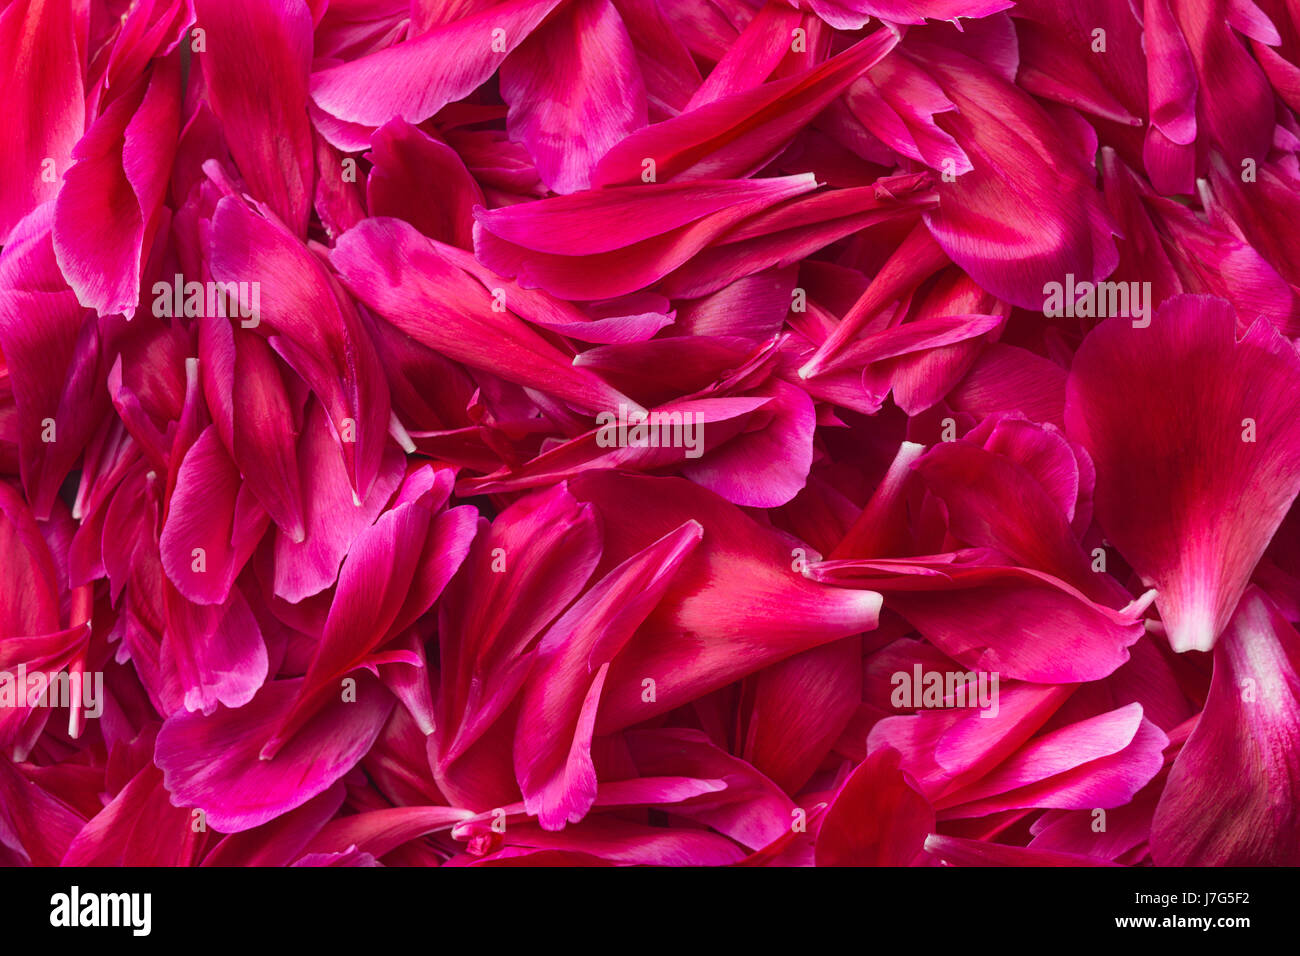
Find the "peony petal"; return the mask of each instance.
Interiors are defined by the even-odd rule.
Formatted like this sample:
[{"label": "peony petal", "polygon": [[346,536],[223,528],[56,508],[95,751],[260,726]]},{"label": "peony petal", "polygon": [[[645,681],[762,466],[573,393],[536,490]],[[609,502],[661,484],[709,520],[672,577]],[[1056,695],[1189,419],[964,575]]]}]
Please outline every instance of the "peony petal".
[{"label": "peony petal", "polygon": [[225,833],[235,833],[256,827],[300,806],[329,787],[355,765],[375,741],[394,704],[394,698],[364,674],[358,680],[354,703],[334,702],[308,727],[290,740],[273,759],[259,759],[259,753],[279,722],[287,715],[300,691],[302,680],[268,681],[249,704],[234,710],[220,709],[210,716],[179,712],[168,719],[159,733],[155,761],[164,774],[165,785],[178,805],[204,809],[209,825]]},{"label": "peony petal", "polygon": [[424,121],[450,102],[461,99],[486,81],[562,0],[509,0],[493,7],[438,26],[414,39],[318,72],[311,77],[311,97],[324,111],[348,122],[379,126],[398,115],[412,125]]},{"label": "peony petal", "polygon": [[908,866],[920,854],[935,826],[934,810],[901,769],[899,752],[883,747],[873,752],[850,774],[826,811],[816,840],[816,862],[818,866]]},{"label": "peony petal", "polygon": [[130,318],[141,297],[141,271],[154,235],[179,132],[181,97],[179,56],[164,59],[110,104],[72,151],[75,162],[67,174],[55,205],[53,244],[61,268],[81,304],[102,314],[123,313]]},{"label": "peony petal", "polygon": [[227,196],[218,203],[212,219],[212,273],[219,282],[258,283],[260,298],[257,320],[263,332],[279,336],[271,344],[314,390],[329,412],[330,423],[347,462],[350,480],[359,498],[368,493],[376,477],[388,431],[391,403],[376,352],[353,305],[319,261],[279,223],[259,216],[243,203]]},{"label": "peony petal", "polygon": [[606,529],[605,563],[635,552],[692,518],[704,526],[704,542],[690,555],[663,601],[611,666],[596,733],[608,732],[651,717],[791,654],[875,627],[881,598],[872,592],[852,592],[818,586],[791,571],[796,542],[760,525],[713,493],[677,478],[649,478],[594,472],[570,483],[576,498],[591,501],[600,510]]},{"label": "peony petal", "polygon": [[592,185],[604,187],[642,181],[646,158],[654,160],[655,181],[715,180],[749,176],[769,162],[784,146],[791,136],[831,102],[849,83],[891,51],[899,39],[893,32],[882,28],[836,56],[798,76],[757,86],[689,109],[678,116],[627,136],[598,163]]},{"label": "peony petal", "polygon": [[212,108],[224,129],[227,143],[255,198],[266,202],[295,235],[305,236],[313,197],[314,147],[306,107],[312,47],[312,17],[305,0],[281,0],[273,5],[244,0],[194,0],[199,25],[205,32],[205,48],[199,59]]},{"label": "peony petal", "polygon": [[494,309],[492,291],[453,265],[407,223],[391,219],[370,219],[342,236],[331,257],[350,288],[381,315],[420,342],[456,360],[475,367],[486,368],[510,380],[544,390],[589,411],[631,402],[585,370],[575,368],[566,356],[509,312]]},{"label": "peony petal", "polygon": [[1214,673],[1205,708],[1173,767],[1152,824],[1151,849],[1154,862],[1161,866],[1294,866],[1300,858],[1300,819],[1296,812],[1300,773],[1296,736],[1300,723],[1300,636],[1258,589],[1249,591],[1214,650]]},{"label": "peony petal", "polygon": [[982,286],[1001,299],[1031,310],[1042,308],[1044,284],[1064,281],[1068,273],[1090,282],[1108,275],[1118,262],[1109,215],[1093,182],[1092,156],[1080,156],[1080,150],[1033,100],[983,65],[945,45],[916,43],[923,63],[958,109],[944,117],[948,128],[972,162],[974,170],[940,186],[940,209],[924,217],[938,244]]},{"label": "peony petal", "polygon": [[646,123],[647,110],[643,83],[626,26],[610,0],[571,0],[531,34],[503,64],[500,75],[502,98],[511,106],[506,125],[512,139],[523,142],[536,162],[541,180],[555,193],[566,194],[590,188],[592,167],[609,149]]},{"label": "peony petal", "polygon": [[[1165,302],[1146,329],[1118,320],[1103,323],[1084,341],[1071,372],[1066,417],[1071,438],[1084,446],[1097,466],[1096,512],[1106,535],[1157,594],[1156,601],[1174,650],[1209,650],[1228,622],[1255,566],[1300,489],[1300,428],[1285,397],[1300,381],[1300,355],[1268,322],[1259,320],[1238,340],[1233,312],[1226,302],[1206,297],[1180,296]],[[1250,496],[1253,502],[1249,511],[1226,509],[1221,504]]]},{"label": "peony petal", "polygon": [[365,185],[367,205],[371,216],[400,218],[408,221],[427,237],[464,248],[472,248],[472,214],[474,207],[485,203],[482,190],[454,149],[396,117],[375,131],[368,156],[373,166]]},{"label": "peony petal", "polygon": [[214,426],[208,426],[186,453],[181,465],[160,540],[162,560],[167,575],[180,593],[197,604],[222,604],[226,599],[235,580],[260,539],[269,520],[241,480],[238,469],[222,447]]},{"label": "peony petal", "polygon": [[545,829],[561,829],[566,822],[577,823],[586,815],[597,795],[597,778],[590,754],[591,736],[602,689],[610,662],[663,595],[682,561],[699,544],[703,531],[699,523],[689,522],[627,561],[596,583],[543,635],[522,699],[514,745],[515,768],[527,809]]},{"label": "peony petal", "polygon": [[43,203],[54,199],[59,191],[59,181],[70,165],[73,147],[82,136],[85,117],[81,63],[74,4],[68,0],[18,0],[0,12],[0,61],[11,66],[0,81],[0,99],[12,110],[8,151],[14,172],[0,184],[0,246],[8,246],[17,223]]}]

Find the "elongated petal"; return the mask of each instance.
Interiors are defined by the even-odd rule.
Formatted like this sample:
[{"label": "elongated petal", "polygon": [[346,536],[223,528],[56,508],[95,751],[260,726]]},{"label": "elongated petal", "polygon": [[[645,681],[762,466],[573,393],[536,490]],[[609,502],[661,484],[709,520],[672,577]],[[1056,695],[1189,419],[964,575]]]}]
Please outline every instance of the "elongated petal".
[{"label": "elongated petal", "polygon": [[[1118,262],[1110,217],[1093,182],[1092,156],[1079,156],[1081,150],[1034,101],[979,63],[946,47],[919,45],[924,52],[924,63],[958,109],[947,123],[975,169],[940,187],[940,209],[925,218],[938,244],[983,287],[1006,301],[1030,309],[1042,308],[1044,284],[1072,275],[1091,281],[1108,275]],[[987,223],[1000,223],[997,231],[988,230]],[[1014,115],[1014,129],[1006,121]]]},{"label": "elongated petal", "polygon": [[367,494],[375,479],[388,431],[391,402],[375,349],[352,304],[318,260],[280,224],[260,216],[232,197],[219,201],[212,222],[212,273],[221,282],[257,283],[259,297],[258,322],[263,334],[270,332],[281,337],[272,345],[312,388],[329,411],[330,423],[344,455],[353,487],[359,498]]},{"label": "elongated petal", "polygon": [[[519,663],[524,651],[541,632],[579,594],[597,566],[601,549],[597,521],[592,508],[577,501],[563,482],[553,488],[521,499],[501,514],[488,532],[478,537],[467,560],[466,574],[454,581],[440,612],[442,683],[439,730],[442,740],[440,759],[448,764],[505,711],[528,673]],[[567,555],[563,562],[547,560],[553,554]]]},{"label": "elongated petal", "polygon": [[156,217],[164,195],[178,136],[181,97],[179,57],[160,60],[147,77],[141,77],[131,89],[113,101],[72,151],[76,162],[68,172],[56,203],[53,240],[60,266],[82,304],[103,314],[120,313],[132,316],[140,298],[140,279],[143,262],[158,224]]},{"label": "elongated petal", "polygon": [[1138,605],[1117,610],[1095,603],[1070,585],[1045,573],[1023,568],[966,564],[954,566],[844,560],[811,565],[808,572],[815,580],[839,582],[886,592],[886,604],[905,616],[922,634],[950,656],[972,668],[1000,673],[1009,678],[1050,683],[1100,679],[1110,674],[1128,659],[1127,649],[1143,634]]},{"label": "elongated petal", "polygon": [[6,757],[0,757],[0,841],[9,865],[57,866],[85,823],[84,817],[74,809],[30,779]]},{"label": "elongated petal", "polygon": [[[473,509],[461,507],[435,516],[448,488],[434,484],[388,511],[356,537],[340,572],[339,581],[316,653],[304,679],[300,699],[268,746],[271,754],[327,700],[332,698],[340,680],[365,661],[369,654],[428,610],[464,559],[477,528]],[[424,481],[437,482],[436,478],[421,476],[407,481],[419,487]]]},{"label": "elongated petal", "polygon": [[294,447],[294,418],[289,397],[271,349],[260,336],[223,322],[201,322],[199,333],[200,369],[209,410],[214,410],[214,423],[228,451],[263,507],[285,534],[298,541],[304,536],[304,504]]},{"label": "elongated petal", "polygon": [[945,795],[939,803],[943,816],[978,816],[1007,809],[1044,806],[1067,809],[1107,808],[1125,805],[1163,766],[1162,752],[1169,742],[1166,735],[1143,717],[1141,705],[1134,703],[1120,709],[1063,727],[1035,738],[983,779]]},{"label": "elongated petal", "polygon": [[454,266],[408,224],[393,219],[370,219],[342,237],[331,257],[351,289],[383,316],[417,340],[454,359],[476,367],[488,368],[511,380],[542,389],[591,411],[629,401],[589,372],[574,368],[570,359],[509,312],[493,309],[493,294],[477,280]]},{"label": "elongated petal", "polygon": [[77,43],[74,4],[67,0],[23,0],[9,4],[0,15],[0,61],[10,65],[0,83],[0,97],[11,111],[11,139],[7,148],[15,173],[0,182],[0,245],[8,245],[10,233],[22,218],[58,193],[60,180],[70,164],[73,145],[81,138],[85,119],[82,83],[81,56]]},{"label": "elongated petal", "polygon": [[56,264],[51,237],[54,204],[46,204],[26,218],[0,256],[0,349],[3,353],[16,408],[18,453],[23,485],[39,518],[49,515],[63,480],[72,468],[106,408],[106,397],[100,383],[104,381],[100,334],[94,314],[81,306],[64,282]]},{"label": "elongated petal", "polygon": [[[1252,589],[1244,598],[1229,627],[1214,648],[1214,676],[1205,708],[1173,767],[1155,815],[1151,837],[1152,858],[1161,866],[1291,866],[1297,863],[1300,821],[1296,810],[1300,773],[1295,735],[1300,724],[1300,636],[1260,591]],[[1228,791],[1221,788],[1224,780],[1234,781]]]},{"label": "elongated petal", "polygon": [[307,113],[307,95],[312,43],[312,17],[306,0],[285,0],[271,5],[250,0],[194,0],[199,24],[205,31],[205,49],[199,58],[212,106],[225,131],[227,144],[256,199],[266,202],[296,235],[305,235],[313,195],[314,155],[311,130]]},{"label": "elongated petal", "polygon": [[64,866],[191,866],[199,855],[206,832],[191,826],[192,816],[188,809],[172,805],[163,784],[163,773],[149,763],[114,798],[104,809],[84,826],[69,846],[61,862]]},{"label": "elongated petal", "polygon": [[584,594],[543,636],[529,682],[523,694],[514,749],[516,770],[527,808],[547,830],[581,820],[596,798],[596,777],[589,751],[601,690],[611,660],[665,592],[681,562],[701,540],[703,530],[698,523],[690,522],[618,567]]},{"label": "elongated petal", "polygon": [[424,121],[448,103],[462,98],[483,83],[561,1],[557,0],[510,0],[500,5],[445,24],[412,39],[312,75],[311,98],[327,112],[346,121],[378,127],[397,115],[413,124]]},{"label": "elongated petal", "polygon": [[997,866],[1019,867],[1056,866],[1062,867],[1101,866],[1117,865],[1106,860],[1081,854],[1053,851],[933,834],[925,840],[925,851],[949,865],[986,867]]},{"label": "elongated petal", "polygon": [[657,181],[723,179],[750,175],[769,161],[795,132],[812,118],[861,73],[884,57],[898,41],[896,34],[881,28],[849,49],[801,75],[765,84],[713,101],[627,137],[600,161],[593,184],[600,187],[635,182],[642,177],[644,159],[654,159]]},{"label": "elongated petal", "polygon": [[[479,213],[475,234],[475,251],[482,262],[500,274],[517,278],[522,286],[542,288],[560,297],[584,300],[609,298],[634,292],[668,275],[732,226],[774,204],[812,190],[817,185],[811,175],[769,179],[616,187]],[[602,230],[593,232],[589,227],[592,216],[606,224]]]}]

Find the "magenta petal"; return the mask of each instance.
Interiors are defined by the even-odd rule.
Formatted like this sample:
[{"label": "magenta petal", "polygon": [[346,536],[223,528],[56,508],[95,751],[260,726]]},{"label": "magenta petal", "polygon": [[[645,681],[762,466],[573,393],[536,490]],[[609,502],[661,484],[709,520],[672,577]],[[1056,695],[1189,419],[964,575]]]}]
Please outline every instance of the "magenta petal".
[{"label": "magenta petal", "polygon": [[686,777],[704,792],[682,800],[671,812],[705,825],[749,848],[760,849],[786,836],[795,820],[795,803],[772,782],[746,762],[720,748],[699,731],[679,728],[628,731],[625,737],[631,759],[641,773],[651,778],[640,780],[640,788],[654,792],[653,779],[670,783],[657,789],[671,791],[664,796],[677,796],[683,788],[672,783],[675,777]]},{"label": "magenta petal", "polygon": [[408,221],[427,237],[467,249],[472,247],[472,210],[485,203],[482,189],[467,169],[461,157],[450,147],[400,119],[394,119],[374,132],[369,157],[373,165],[366,183],[366,196],[370,215],[376,217],[396,217]]},{"label": "magenta petal", "polygon": [[610,662],[663,595],[684,558],[697,546],[703,533],[699,523],[689,522],[613,570],[584,594],[543,636],[522,700],[514,746],[515,767],[528,812],[537,815],[541,827],[552,830],[582,819],[596,797],[596,776],[589,750],[601,691]]},{"label": "magenta petal", "polygon": [[1296,736],[1300,721],[1300,635],[1259,591],[1252,589],[1243,599],[1237,613],[1215,647],[1213,679],[1204,711],[1174,764],[1153,821],[1151,839],[1152,858],[1159,866],[1294,866],[1300,863],[1300,753]]},{"label": "magenta petal", "polygon": [[[1081,280],[1097,280],[1111,273],[1118,261],[1109,214],[1093,181],[1092,156],[1080,156],[1081,150],[1034,100],[976,60],[946,47],[918,43],[925,65],[957,107],[948,126],[975,169],[940,187],[940,210],[925,217],[938,244],[981,285],[1002,299],[1025,308],[1041,309],[1044,284],[1072,274]],[[991,232],[986,224],[997,222],[1000,226]]]},{"label": "magenta petal", "polygon": [[0,483],[0,553],[3,557],[0,574],[0,638],[45,634],[58,630],[60,623],[56,570],[49,549],[27,504],[8,484]]},{"label": "magenta petal", "polygon": [[345,790],[343,783],[337,783],[301,806],[260,827],[225,836],[204,858],[202,866],[286,866],[299,856],[307,845],[338,812],[343,802]]},{"label": "magenta petal", "polygon": [[286,387],[270,346],[260,337],[229,322],[201,322],[199,330],[199,358],[205,397],[223,443],[261,504],[283,532],[297,541],[304,536],[304,501],[295,453],[294,415]]},{"label": "magenta petal", "polygon": [[934,809],[901,769],[899,751],[883,747],[870,754],[850,775],[832,801],[822,821],[816,844],[817,866],[907,866],[921,853],[927,837],[936,829]]},{"label": "magenta petal", "polygon": [[[52,202],[37,209],[21,223],[0,255],[0,349],[3,353],[17,414],[17,442],[23,486],[38,517],[49,516],[60,486],[90,438],[101,414],[107,409],[100,331],[94,313],[80,306],[58,270],[51,237],[55,207]],[[53,422],[55,442],[43,439]]]},{"label": "magenta petal", "polygon": [[512,845],[542,849],[558,849],[587,854],[624,865],[674,866],[717,866],[735,863],[744,856],[743,850],[734,842],[720,835],[699,829],[654,827],[639,823],[603,816],[589,818],[559,833],[553,833],[532,825],[519,825],[511,833]]},{"label": "magenta petal", "polygon": [[512,138],[523,142],[536,161],[541,180],[554,192],[565,194],[589,188],[593,165],[613,146],[647,122],[644,88],[628,32],[615,7],[607,0],[571,0],[528,37],[501,67],[501,97],[509,104],[508,129]]},{"label": "magenta petal", "polygon": [[1133,703],[1117,710],[1056,729],[1030,741],[993,771],[978,781],[944,795],[938,803],[943,817],[980,816],[1008,809],[1032,807],[1051,807],[1068,809],[1109,808],[1125,805],[1160,771],[1168,737],[1143,716],[1141,704]]},{"label": "magenta petal", "polygon": [[191,826],[192,816],[189,810],[171,805],[163,785],[163,775],[153,764],[147,764],[113,799],[106,807],[83,827],[69,846],[61,862],[62,866],[142,866],[157,867],[193,865],[201,845],[202,834]]},{"label": "magenta petal", "polygon": [[1197,80],[1190,50],[1172,15],[1168,0],[1144,0],[1144,40],[1148,56],[1149,106],[1152,125],[1174,144],[1186,145],[1194,141],[1197,131],[1196,114]]},{"label": "magenta petal", "polygon": [[275,594],[294,604],[329,587],[337,578],[340,564],[356,537],[374,522],[401,482],[404,466],[400,451],[391,444],[385,447],[379,472],[372,487],[359,506],[355,503],[344,460],[331,434],[326,414],[320,404],[313,402],[307,411],[306,420],[299,442],[297,468],[299,472],[305,508],[304,530],[301,540],[296,540],[282,529],[275,534]]},{"label": "magenta petal", "polygon": [[331,258],[351,289],[380,314],[420,342],[456,360],[555,395],[589,411],[618,407],[619,402],[634,404],[586,370],[575,368],[571,359],[508,311],[493,309],[494,294],[476,278],[460,270],[408,224],[396,219],[369,219],[340,238]]},{"label": "magenta petal", "polygon": [[194,0],[199,26],[206,30],[205,50],[199,57],[213,110],[222,124],[230,150],[256,198],[266,202],[296,235],[305,235],[313,195],[314,157],[312,135],[307,113],[307,93],[312,47],[312,16],[306,0],[282,0],[272,5],[251,0]]},{"label": "magenta petal", "polygon": [[[1256,565],[1300,489],[1300,426],[1288,397],[1300,383],[1300,355],[1269,323],[1259,319],[1238,339],[1232,308],[1224,301],[1207,297],[1179,296],[1162,305],[1147,328],[1133,328],[1128,321],[1112,320],[1100,325],[1082,344],[1071,371],[1066,417],[1071,438],[1084,446],[1097,466],[1096,513],[1104,532],[1148,585],[1157,589],[1156,603],[1175,651],[1209,650],[1226,625]],[[1249,510],[1225,508],[1222,503],[1251,499]]]},{"label": "magenta petal", "polygon": [[[340,680],[365,663],[368,655],[410,625],[432,605],[464,559],[477,530],[477,517],[473,508],[461,507],[434,515],[446,496],[451,481],[448,474],[441,490],[435,484],[393,507],[357,536],[340,571],[338,585],[314,657],[304,679],[300,699],[269,745],[270,753],[302,725],[323,702],[336,696]],[[409,478],[408,485],[419,485]]]},{"label": "magenta petal", "polygon": [[1127,649],[1142,636],[1141,603],[1116,610],[1093,601],[1072,586],[1047,574],[1025,568],[973,564],[934,565],[918,562],[835,561],[811,565],[808,573],[817,580],[884,591],[887,605],[902,614],[920,633],[950,656],[969,667],[1001,673],[1006,678],[1049,683],[1095,680],[1109,675],[1129,659]]},{"label": "magenta petal", "polygon": [[869,591],[854,592],[817,585],[791,570],[798,542],[756,523],[737,507],[710,492],[681,479],[637,477],[594,471],[570,483],[575,496],[598,506],[606,527],[606,561],[622,560],[693,518],[704,527],[704,541],[688,558],[665,597],[611,666],[596,732],[606,732],[644,720],[794,653],[876,627],[881,596]]},{"label": "magenta petal", "polygon": [[625,138],[602,159],[592,180],[597,187],[637,182],[643,175],[645,157],[655,160],[657,180],[717,180],[751,175],[774,157],[794,133],[820,112],[860,74],[889,53],[898,41],[897,35],[886,29],[879,29],[844,52],[795,77],[763,84],[704,104]]},{"label": "magenta petal", "polygon": [[369,811],[342,817],[330,821],[311,842],[309,848],[315,852],[338,852],[351,846],[377,857],[382,857],[401,844],[431,832],[450,829],[455,825],[473,817],[473,811],[453,807],[431,806],[404,806]]},{"label": "magenta petal", "polygon": [[[791,176],[768,179],[665,183],[601,189],[476,214],[475,253],[484,264],[500,274],[516,278],[524,288],[541,288],[560,297],[582,300],[610,298],[635,292],[663,278],[738,223],[780,202],[817,188],[813,176]],[[604,224],[597,232],[589,227],[594,218]]]},{"label": "magenta petal", "polygon": [[82,135],[86,109],[83,98],[82,51],[77,41],[77,17],[71,0],[16,0],[0,12],[0,62],[9,65],[0,79],[0,102],[7,104],[11,137],[6,151],[14,173],[0,180],[0,246],[8,245],[10,233],[22,218],[41,204],[55,198],[62,177],[70,163],[73,146]]},{"label": "magenta petal", "polygon": [[150,73],[113,101],[72,151],[76,162],[68,172],[56,203],[53,239],[60,266],[81,303],[103,314],[122,313],[131,317],[141,297],[140,278],[143,260],[157,225],[156,216],[164,196],[179,128],[181,98],[179,58],[160,59]]},{"label": "magenta petal", "polygon": [[920,24],[928,20],[943,20],[957,22],[958,18],[969,18],[976,19],[989,16],[1012,6],[1012,0],[930,0],[834,0],[835,4],[848,10],[877,17],[890,23],[903,24]]},{"label": "magenta petal", "polygon": [[[869,751],[891,746],[903,755],[902,768],[914,777],[925,797],[935,802],[965,783],[978,780],[995,770],[1031,738],[1062,706],[1072,694],[1071,686],[1012,683],[999,689],[998,712],[993,718],[983,716],[990,711],[974,707],[950,707],[923,709],[909,715],[887,717],[872,726],[866,742]],[[881,662],[892,670],[898,658]],[[915,652],[908,652],[914,665],[918,663]],[[900,663],[906,668],[906,658]]]},{"label": "magenta petal", "polygon": [[793,31],[802,24],[802,15],[798,10],[770,2],[759,9],[691,97],[687,111],[740,91],[757,86],[767,79],[791,51]]},{"label": "magenta petal", "polygon": [[413,39],[314,74],[311,79],[311,98],[325,111],[345,121],[379,126],[398,116],[413,124],[424,121],[450,102],[463,98],[490,77],[513,49],[517,48],[562,0],[511,0],[440,26]]},{"label": "magenta petal", "polygon": [[1102,866],[1117,865],[1105,860],[1085,855],[1031,848],[933,834],[925,840],[925,851],[949,865],[987,867],[995,866],[1022,867],[1057,866],[1061,867]]},{"label": "magenta petal", "polygon": [[[522,685],[532,661],[523,654],[540,632],[578,596],[596,568],[601,549],[597,520],[592,508],[576,500],[563,482],[543,492],[529,495],[512,504],[475,540],[464,573],[451,583],[439,613],[442,681],[439,729],[441,761],[448,764],[462,753],[502,714]],[[556,554],[566,555],[563,561],[552,560]]]},{"label": "magenta petal", "polygon": [[233,833],[259,826],[300,805],[325,790],[350,769],[370,749],[394,705],[394,699],[376,682],[362,674],[357,680],[356,701],[347,703],[337,700],[317,715],[317,720],[286,743],[272,760],[259,759],[259,754],[277,724],[288,714],[303,681],[269,681],[249,704],[234,710],[220,709],[210,716],[180,712],[168,719],[159,733],[155,761],[164,773],[165,784],[177,805],[202,808],[210,825],[223,832]]},{"label": "magenta petal", "polygon": [[755,396],[769,396],[772,400],[753,414],[745,432],[714,450],[710,450],[697,462],[689,462],[682,469],[684,475],[738,505],[754,507],[776,507],[790,501],[805,487],[812,462],[815,422],[814,403],[802,389],[779,380],[773,380],[755,391]]},{"label": "magenta petal", "polygon": [[[1073,459],[1068,461],[1064,475],[1051,472],[1045,476],[1048,482],[1067,481],[1068,505],[1060,500],[1062,492],[1012,458],[965,442],[940,442],[913,466],[929,490],[947,504],[951,532],[971,546],[994,548],[1020,565],[1045,572],[1069,583],[1099,603],[1126,604],[1131,598],[1113,579],[1093,571],[1090,558],[1075,537],[1070,526],[1078,485],[1078,472]],[[998,433],[1006,443],[1007,428]],[[1024,464],[1037,465],[1031,458]]]},{"label": "magenta petal", "polygon": [[922,162],[936,170],[945,169],[944,161],[948,160],[947,170],[954,176],[972,170],[970,161],[956,141],[935,122],[934,115],[952,111],[956,108],[939,85],[923,68],[903,57],[886,57],[851,85],[845,95],[845,103],[862,124],[884,143],[900,154]]},{"label": "magenta petal", "polygon": [[754,676],[754,697],[742,757],[788,793],[797,793],[823,762],[858,708],[862,695],[862,640],[854,637],[816,647],[769,666]]},{"label": "magenta petal", "polygon": [[168,625],[162,649],[164,662],[175,670],[185,709],[211,714],[220,702],[228,707],[239,707],[249,702],[268,677],[268,659],[266,646],[258,624],[243,595],[238,589],[233,589],[228,599],[220,605],[193,604],[168,588]]},{"label": "magenta petal", "polygon": [[665,11],[661,10],[656,0],[613,0],[616,9],[627,26],[644,79],[651,118],[657,120],[681,111],[687,104],[701,82],[701,72],[684,39],[675,32]]},{"label": "magenta petal", "polygon": [[30,779],[4,755],[0,757],[0,857],[7,866],[57,866],[85,823],[84,818],[71,807]]},{"label": "magenta petal", "polygon": [[985,349],[965,377],[947,396],[953,410],[969,412],[977,418],[1017,409],[1033,421],[1050,423],[1059,427],[1064,426],[1066,371],[1052,361],[1020,348],[998,343]]},{"label": "magenta petal", "polygon": [[181,465],[160,540],[163,565],[170,580],[185,597],[198,604],[224,603],[233,583],[261,537],[269,519],[246,488],[235,465],[220,442],[214,426],[207,427],[186,453]]},{"label": "magenta petal", "polygon": [[261,333],[276,336],[271,344],[311,387],[328,410],[331,427],[344,454],[353,488],[359,497],[366,495],[375,479],[390,425],[390,397],[376,351],[357,313],[357,308],[321,262],[277,221],[259,216],[241,202],[227,196],[219,201],[212,220],[212,273],[221,282],[257,282],[260,286],[260,312],[257,319]]}]

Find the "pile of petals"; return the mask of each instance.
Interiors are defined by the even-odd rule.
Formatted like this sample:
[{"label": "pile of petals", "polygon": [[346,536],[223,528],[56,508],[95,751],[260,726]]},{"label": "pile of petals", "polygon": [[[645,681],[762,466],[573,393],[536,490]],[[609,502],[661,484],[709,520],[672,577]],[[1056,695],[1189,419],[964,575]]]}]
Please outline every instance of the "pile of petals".
[{"label": "pile of petals", "polygon": [[0,214],[0,863],[12,865],[1219,865],[1300,861],[1300,312],[1300,13],[1279,0],[0,0],[0,92],[7,142]]}]

